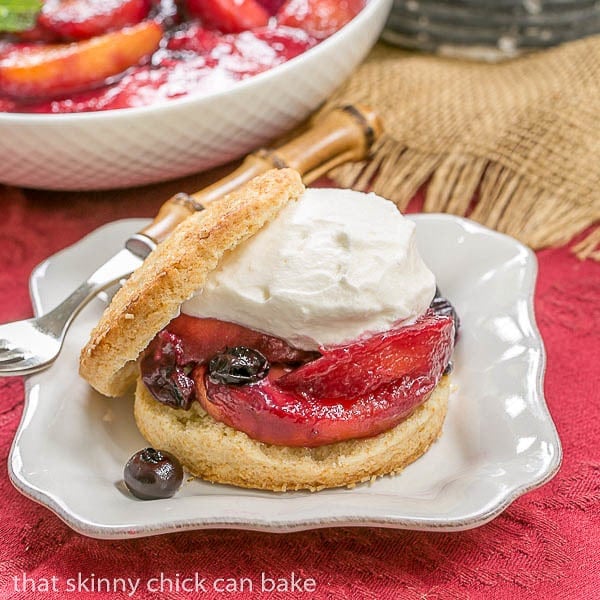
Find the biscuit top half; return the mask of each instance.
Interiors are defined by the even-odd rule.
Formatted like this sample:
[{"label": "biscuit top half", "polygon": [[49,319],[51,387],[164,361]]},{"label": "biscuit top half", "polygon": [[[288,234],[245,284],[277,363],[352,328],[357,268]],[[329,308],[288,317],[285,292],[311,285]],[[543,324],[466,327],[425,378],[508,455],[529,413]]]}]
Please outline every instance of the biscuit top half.
[{"label": "biscuit top half", "polygon": [[298,200],[305,191],[299,173],[289,168],[270,171],[254,179],[241,188],[207,206],[205,210],[192,215],[177,227],[170,236],[155,249],[117,292],[96,326],[81,353],[79,372],[96,390],[108,396],[118,396],[127,392],[135,383],[137,359],[157,333],[179,314],[181,304],[205,284],[209,274],[217,268],[225,256],[272,221],[288,203]]}]

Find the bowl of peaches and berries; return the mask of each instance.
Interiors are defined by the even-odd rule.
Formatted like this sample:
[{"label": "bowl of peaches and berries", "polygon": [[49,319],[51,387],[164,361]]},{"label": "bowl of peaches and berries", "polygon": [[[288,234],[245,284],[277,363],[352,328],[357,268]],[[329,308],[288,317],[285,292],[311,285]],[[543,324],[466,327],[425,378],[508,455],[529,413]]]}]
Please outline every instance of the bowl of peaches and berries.
[{"label": "bowl of peaches and berries", "polygon": [[145,184],[187,175],[230,161],[270,141],[308,116],[350,75],[375,42],[385,22],[391,0],[51,0],[32,2],[28,24],[15,26],[17,20],[0,16],[0,152],[3,159],[2,184],[51,189],[105,189]]}]

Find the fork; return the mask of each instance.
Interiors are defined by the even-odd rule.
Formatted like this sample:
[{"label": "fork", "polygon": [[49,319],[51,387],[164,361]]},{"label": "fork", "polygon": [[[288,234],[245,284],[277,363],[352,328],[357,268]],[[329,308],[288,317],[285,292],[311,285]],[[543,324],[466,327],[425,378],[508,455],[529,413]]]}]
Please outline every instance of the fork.
[{"label": "fork", "polygon": [[164,203],[151,224],[129,238],[123,249],[97,270],[67,298],[51,311],[39,317],[0,325],[0,376],[27,375],[48,367],[60,353],[67,330],[75,317],[88,302],[99,293],[124,279],[143,262],[144,258],[180,223],[192,213],[204,209],[204,205],[221,197],[239,187],[254,177],[272,168],[292,167],[301,173],[305,183],[309,184],[335,167],[347,162],[364,160],[383,130],[379,118],[369,107],[350,105],[336,108],[315,120],[305,131],[282,146],[270,149],[262,149],[246,157],[241,166],[228,176],[192,195],[177,194]]},{"label": "fork", "polygon": [[[90,300],[101,291],[117,283],[142,263],[142,239],[135,238],[139,245],[135,248],[139,255],[132,254],[130,250],[123,250],[96,271],[69,296],[52,310],[42,316],[0,325],[0,376],[27,375],[49,366],[59,354],[68,328],[75,317]],[[152,250],[154,245],[149,238],[146,242],[146,254]]]}]

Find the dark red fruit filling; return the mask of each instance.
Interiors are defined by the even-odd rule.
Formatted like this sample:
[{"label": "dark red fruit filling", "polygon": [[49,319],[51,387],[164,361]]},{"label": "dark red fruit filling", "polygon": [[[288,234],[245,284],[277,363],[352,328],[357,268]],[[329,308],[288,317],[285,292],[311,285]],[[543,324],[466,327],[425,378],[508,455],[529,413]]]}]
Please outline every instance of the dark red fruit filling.
[{"label": "dark red fruit filling", "polygon": [[[301,351],[290,346],[283,340],[232,324],[210,319],[196,319],[183,315],[174,320],[152,343],[142,361],[142,376],[150,392],[159,400],[171,406],[188,409],[196,397],[205,410],[216,419],[263,442],[291,446],[313,447],[344,440],[372,436],[387,430],[399,423],[428,398],[449,365],[454,339],[454,320],[450,314],[438,314],[430,310],[413,324],[388,331],[343,347],[322,348],[320,354]],[[190,379],[195,383],[190,391]]]},{"label": "dark red fruit filling", "polygon": [[189,409],[195,397],[195,386],[190,374],[195,367],[206,364],[218,355],[236,347],[244,347],[263,356],[268,362],[297,366],[320,355],[316,352],[308,352],[291,347],[285,341],[235,324],[214,319],[199,319],[180,314],[168,327],[157,335],[150,345],[141,361],[141,370],[144,383],[156,399],[175,408]]},{"label": "dark red fruit filling", "polygon": [[213,418],[266,443],[290,446],[312,447],[350,439],[374,436],[397,425],[430,396],[449,362],[453,347],[454,327],[451,317],[436,315],[430,311],[413,325],[386,332],[347,346],[322,351],[322,356],[289,372],[273,370],[268,377],[252,385],[233,386],[216,383],[207,376],[205,367],[196,368],[193,373],[202,406]]},{"label": "dark red fruit filling", "polygon": [[175,408],[188,409],[195,396],[195,385],[193,380],[189,375],[195,363],[186,364],[183,351],[181,339],[164,329],[155,338],[142,359],[141,366],[142,379],[146,386],[157,400]]}]

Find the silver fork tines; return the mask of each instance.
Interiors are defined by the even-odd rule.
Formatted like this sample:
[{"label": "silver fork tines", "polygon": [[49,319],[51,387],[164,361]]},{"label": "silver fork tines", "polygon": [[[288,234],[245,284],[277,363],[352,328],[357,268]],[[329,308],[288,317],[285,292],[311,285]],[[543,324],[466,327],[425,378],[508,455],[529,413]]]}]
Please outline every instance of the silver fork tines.
[{"label": "silver fork tines", "polygon": [[[0,365],[14,362],[18,360],[22,360],[26,358],[26,354],[24,350],[17,348],[12,349],[2,348],[0,351]],[[4,342],[7,340],[0,340],[0,342]],[[31,357],[30,353],[27,357]]]},{"label": "silver fork tines", "polygon": [[39,317],[0,325],[0,376],[25,375],[38,371],[50,365],[57,357],[61,349],[68,326],[83,306],[100,291],[113,285],[129,275],[141,262],[141,258],[135,256],[127,250],[122,250],[100,268],[67,298],[51,311]]},{"label": "silver fork tines", "polygon": [[60,338],[60,332],[56,333],[43,327],[46,319],[42,318],[9,323],[0,327],[0,375],[21,375],[42,368],[53,360],[62,345]]}]

